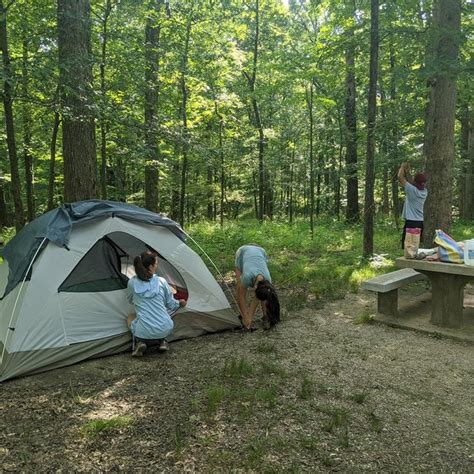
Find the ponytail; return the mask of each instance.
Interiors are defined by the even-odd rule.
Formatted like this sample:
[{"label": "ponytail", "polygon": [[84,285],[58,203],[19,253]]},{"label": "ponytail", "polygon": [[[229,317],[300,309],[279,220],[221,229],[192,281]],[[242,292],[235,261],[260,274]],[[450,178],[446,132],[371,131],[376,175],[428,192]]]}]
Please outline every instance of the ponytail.
[{"label": "ponytail", "polygon": [[256,290],[255,290],[257,299],[261,301],[266,301],[266,311],[270,328],[277,324],[280,320],[280,305],[278,297],[275,289],[273,285],[267,280],[263,280],[258,282]]},{"label": "ponytail", "polygon": [[157,255],[151,252],[147,251],[134,258],[134,264],[135,272],[138,278],[143,281],[149,281],[153,277],[153,273],[148,268],[155,263],[157,258]]}]

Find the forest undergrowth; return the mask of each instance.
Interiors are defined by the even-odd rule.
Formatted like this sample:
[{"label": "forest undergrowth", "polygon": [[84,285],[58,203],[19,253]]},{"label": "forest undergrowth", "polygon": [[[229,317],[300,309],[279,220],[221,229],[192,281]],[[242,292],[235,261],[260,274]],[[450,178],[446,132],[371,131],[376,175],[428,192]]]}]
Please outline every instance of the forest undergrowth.
[{"label": "forest undergrowth", "polygon": [[[286,304],[293,309],[299,309],[309,302],[316,304],[340,298],[348,291],[356,292],[362,281],[395,269],[395,259],[403,254],[400,245],[401,232],[392,220],[380,219],[376,222],[374,230],[374,256],[368,260],[362,258],[362,244],[363,234],[362,225],[357,224],[349,225],[339,220],[328,218],[317,220],[313,237],[306,221],[298,221],[292,225],[276,221],[266,221],[261,224],[251,220],[226,223],[222,228],[218,225],[210,222],[201,222],[192,225],[186,230],[202,249],[197,248],[192,241],[188,242],[207,261],[201,250],[204,250],[222,274],[232,281],[235,251],[242,245],[249,243],[255,243],[265,248],[269,257],[269,268],[275,284],[284,296]],[[461,241],[471,237],[474,233],[474,224],[457,221],[451,233],[456,240]],[[214,271],[208,260],[207,265]]]}]

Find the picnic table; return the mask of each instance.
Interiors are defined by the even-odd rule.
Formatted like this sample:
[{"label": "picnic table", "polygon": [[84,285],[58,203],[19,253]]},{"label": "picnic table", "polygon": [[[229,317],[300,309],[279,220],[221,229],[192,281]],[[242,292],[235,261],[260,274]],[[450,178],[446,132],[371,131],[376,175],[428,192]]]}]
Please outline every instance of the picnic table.
[{"label": "picnic table", "polygon": [[426,275],[430,279],[432,288],[431,323],[438,326],[442,326],[450,328],[461,328],[463,324],[463,311],[464,289],[465,285],[470,281],[474,281],[474,266],[462,264],[454,264],[423,260],[409,259],[402,257],[396,260],[397,266],[401,268],[411,268]]}]

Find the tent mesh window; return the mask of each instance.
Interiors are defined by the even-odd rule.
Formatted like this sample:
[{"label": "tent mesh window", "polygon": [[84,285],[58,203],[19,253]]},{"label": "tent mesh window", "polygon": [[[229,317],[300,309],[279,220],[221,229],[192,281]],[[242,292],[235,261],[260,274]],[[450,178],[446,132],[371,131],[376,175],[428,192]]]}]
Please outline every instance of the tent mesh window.
[{"label": "tent mesh window", "polygon": [[147,250],[158,254],[158,267],[157,274],[166,279],[171,286],[177,299],[188,299],[188,293],[184,280],[178,271],[162,256],[154,249],[137,238],[124,232],[113,232],[100,239],[84,256],[60,286],[57,292],[99,292],[119,290],[127,287],[128,280],[135,275],[133,260],[136,256]]}]

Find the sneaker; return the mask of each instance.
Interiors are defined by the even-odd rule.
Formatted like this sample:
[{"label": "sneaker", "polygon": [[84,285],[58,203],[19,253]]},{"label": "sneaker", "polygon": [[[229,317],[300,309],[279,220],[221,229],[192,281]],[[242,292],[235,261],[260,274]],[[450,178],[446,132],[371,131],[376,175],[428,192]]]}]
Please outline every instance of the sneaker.
[{"label": "sneaker", "polygon": [[168,351],[169,351],[169,346],[166,340],[164,339],[162,340],[161,341],[158,350],[163,352]]},{"label": "sneaker", "polygon": [[132,353],[132,357],[139,357],[143,356],[147,348],[147,345],[143,342],[139,341],[141,342],[137,342],[135,348]]}]

